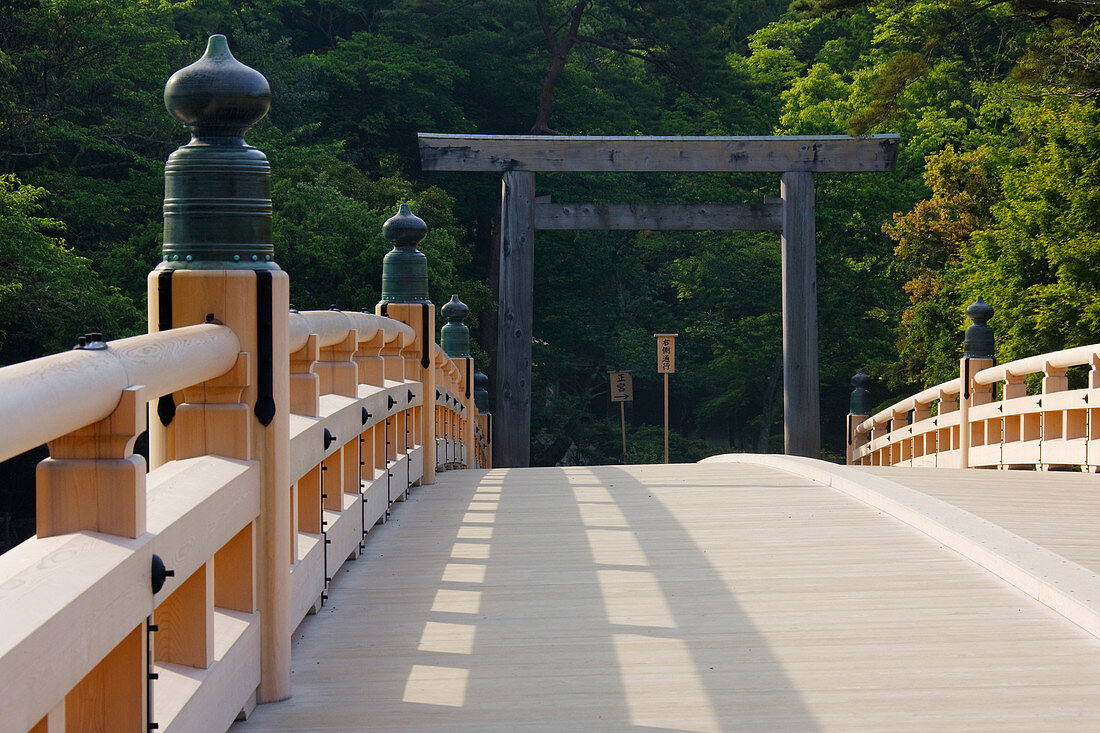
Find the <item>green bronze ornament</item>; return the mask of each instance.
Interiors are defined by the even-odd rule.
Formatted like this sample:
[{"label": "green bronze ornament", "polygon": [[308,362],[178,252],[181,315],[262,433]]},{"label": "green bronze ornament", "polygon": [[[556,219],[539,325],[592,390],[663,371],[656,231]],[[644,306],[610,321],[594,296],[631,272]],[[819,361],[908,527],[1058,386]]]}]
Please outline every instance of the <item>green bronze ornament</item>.
[{"label": "green bronze ornament", "polygon": [[383,224],[383,234],[394,248],[384,256],[383,265],[381,303],[429,303],[427,265],[427,257],[416,248],[427,234],[427,227],[424,221],[411,212],[409,205],[402,203],[398,213]]},{"label": "green bronze ornament", "polygon": [[165,86],[164,99],[167,110],[187,127],[193,138],[170,155],[165,170],[164,228],[163,261],[157,269],[279,269],[273,260],[270,165],[264,153],[246,143],[243,136],[248,129],[266,115],[270,105],[270,87],[262,74],[234,59],[223,35],[212,35],[203,58],[173,74]]},{"label": "green bronze ornament", "polygon": [[456,293],[450,301],[442,306],[441,313],[447,323],[441,328],[441,347],[448,356],[454,358],[464,358],[470,356],[470,340],[469,329],[462,321],[468,316],[470,311],[468,306],[460,301]]},{"label": "green bronze ornament", "polygon": [[994,359],[994,331],[986,322],[995,314],[993,308],[980,297],[966,309],[966,315],[973,323],[966,328],[964,339],[964,358]]},{"label": "green bronze ornament", "polygon": [[851,378],[851,384],[853,388],[850,398],[850,410],[849,414],[863,416],[870,415],[872,407],[871,398],[871,394],[867,388],[871,381],[871,377],[861,369],[858,373]]},{"label": "green bronze ornament", "polygon": [[488,377],[478,368],[473,375],[475,405],[480,413],[489,413],[489,408]]}]

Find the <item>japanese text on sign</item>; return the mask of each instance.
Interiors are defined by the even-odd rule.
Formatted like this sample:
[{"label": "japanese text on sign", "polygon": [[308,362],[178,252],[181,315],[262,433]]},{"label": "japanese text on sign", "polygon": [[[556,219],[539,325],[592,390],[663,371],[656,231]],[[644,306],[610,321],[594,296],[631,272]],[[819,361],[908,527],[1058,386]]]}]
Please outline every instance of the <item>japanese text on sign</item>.
[{"label": "japanese text on sign", "polygon": [[628,402],[632,401],[632,377],[629,371],[610,372],[611,403],[622,402]]},{"label": "japanese text on sign", "polygon": [[678,334],[655,334],[657,341],[657,373],[675,373],[675,340]]}]

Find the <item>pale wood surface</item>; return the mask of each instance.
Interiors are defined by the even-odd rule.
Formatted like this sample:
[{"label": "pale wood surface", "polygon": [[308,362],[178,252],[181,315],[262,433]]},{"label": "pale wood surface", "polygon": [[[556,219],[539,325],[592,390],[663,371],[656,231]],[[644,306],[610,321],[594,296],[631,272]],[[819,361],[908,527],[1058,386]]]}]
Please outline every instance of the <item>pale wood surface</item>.
[{"label": "pale wood surface", "polygon": [[4,460],[58,437],[108,417],[118,404],[121,392],[126,386],[141,385],[146,386],[146,396],[152,398],[217,376],[232,366],[240,347],[237,338],[228,328],[214,325],[199,325],[162,333],[148,334],[110,342],[106,350],[74,350],[4,367],[0,372],[0,440],[0,460]]},{"label": "pale wood surface", "polygon": [[918,530],[951,551],[977,564],[1079,626],[1100,639],[1100,575],[1089,569],[965,509],[909,487],[890,477],[872,474],[858,467],[838,465],[795,456],[728,454],[704,459],[704,463],[740,463],[778,468],[800,477],[817,481]]},{"label": "pale wood surface", "polygon": [[647,172],[666,171],[693,172],[807,171],[822,172],[885,171],[894,170],[899,140],[897,135],[872,135],[861,138],[842,136],[706,137],[594,136],[471,135],[418,133],[422,167],[426,170],[477,171],[623,171]]},{"label": "pale wood surface", "polygon": [[168,663],[156,663],[155,670],[159,676],[153,687],[153,719],[164,733],[222,730],[231,724],[238,711],[252,698],[259,683],[259,620],[258,615],[219,609],[214,614],[214,658],[211,667],[203,669]]},{"label": "pale wood surface", "polygon": [[778,230],[782,229],[781,206],[777,204],[727,205],[620,204],[536,203],[534,207],[534,229],[539,230],[747,230],[757,231]]},{"label": "pale wood surface", "polygon": [[362,559],[339,570],[326,608],[302,624],[294,638],[292,699],[258,707],[240,731],[446,730],[451,731],[576,730],[777,731],[1088,730],[1100,728],[1100,641],[994,576],[907,525],[825,486],[776,469],[748,463],[442,472],[435,486],[416,488],[387,524],[371,532]]},{"label": "pale wood surface", "polygon": [[969,470],[948,468],[860,467],[861,471],[886,478],[940,499],[975,514],[1095,572],[1100,573],[1100,480],[1096,475],[1069,472]]}]

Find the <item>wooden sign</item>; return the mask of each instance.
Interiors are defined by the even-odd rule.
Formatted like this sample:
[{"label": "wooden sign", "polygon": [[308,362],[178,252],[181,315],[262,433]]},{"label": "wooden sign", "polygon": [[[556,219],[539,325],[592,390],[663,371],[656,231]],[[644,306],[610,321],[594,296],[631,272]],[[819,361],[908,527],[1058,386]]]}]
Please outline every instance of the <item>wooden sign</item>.
[{"label": "wooden sign", "polygon": [[632,377],[630,371],[614,371],[610,373],[611,403],[622,402],[628,402],[632,401]]},{"label": "wooden sign", "polygon": [[675,373],[675,340],[678,334],[653,334],[657,340],[657,373]]}]

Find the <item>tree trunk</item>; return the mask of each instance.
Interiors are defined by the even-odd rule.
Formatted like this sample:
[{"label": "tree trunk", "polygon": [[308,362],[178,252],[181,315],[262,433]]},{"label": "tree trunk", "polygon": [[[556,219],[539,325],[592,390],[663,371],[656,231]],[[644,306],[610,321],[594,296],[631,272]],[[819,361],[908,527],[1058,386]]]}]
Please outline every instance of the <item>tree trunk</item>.
[{"label": "tree trunk", "polygon": [[771,428],[775,420],[777,388],[782,375],[782,352],[776,358],[764,393],[763,404],[762,421],[757,444],[757,453],[768,454]]},{"label": "tree trunk", "polygon": [[581,19],[590,0],[579,0],[570,11],[570,23],[563,40],[559,42],[547,19],[543,3],[539,0],[536,4],[536,10],[547,48],[550,54],[550,65],[541,82],[535,121],[531,129],[531,134],[559,134],[549,127],[549,123],[553,100],[554,88],[563,71],[570,52],[577,40]]}]

